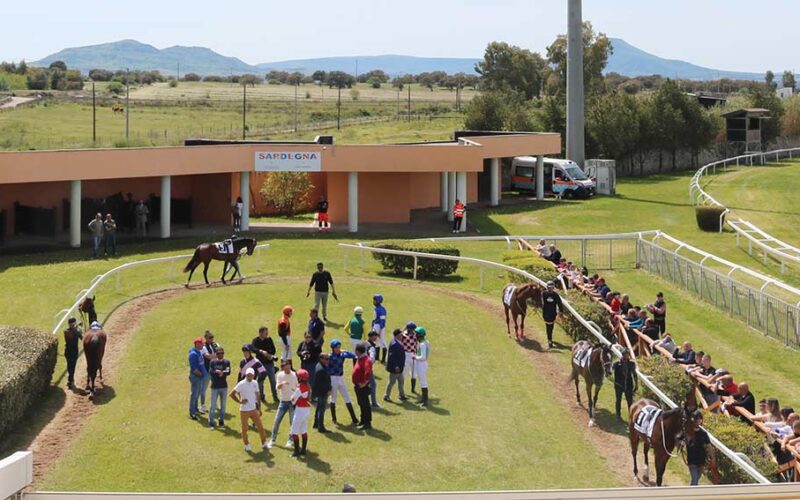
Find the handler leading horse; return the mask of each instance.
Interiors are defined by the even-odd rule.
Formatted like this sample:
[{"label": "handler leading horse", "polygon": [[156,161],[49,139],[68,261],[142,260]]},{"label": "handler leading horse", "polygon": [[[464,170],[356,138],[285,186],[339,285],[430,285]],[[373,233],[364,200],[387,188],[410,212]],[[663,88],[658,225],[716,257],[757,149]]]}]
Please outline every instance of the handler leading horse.
[{"label": "handler leading horse", "polygon": [[[252,255],[257,244],[256,238],[234,238],[228,242],[216,243],[203,243],[197,247],[192,258],[184,268],[184,272],[190,273],[185,286],[188,287],[194,271],[202,263],[204,267],[203,274],[206,284],[209,285],[207,274],[208,268],[211,260],[219,260],[224,262],[224,266],[221,281],[225,284],[225,276],[230,266],[234,268],[234,272],[230,279],[232,280],[238,274],[242,278],[238,263],[238,259],[245,248],[247,255]],[[227,247],[230,251],[223,253],[221,249]]]},{"label": "handler leading horse", "polygon": [[84,353],[87,366],[87,378],[86,389],[89,393],[89,398],[94,400],[95,390],[95,380],[99,371],[100,380],[103,381],[102,364],[107,338],[106,334],[102,329],[99,323],[95,321],[91,325],[90,329],[84,333],[83,342]]},{"label": "handler leading horse", "polygon": [[[527,301],[531,300],[534,307],[541,307],[542,301],[542,289],[537,285],[529,283],[530,284],[517,285],[509,284],[504,287],[501,298],[504,306],[508,335],[511,336],[510,332],[509,313],[510,311],[515,327],[515,339],[520,340],[525,339],[524,330],[524,324],[527,311]],[[518,324],[517,317],[521,318],[519,326]]]},{"label": "handler leading horse", "polygon": [[[586,387],[586,393],[588,401],[589,427],[594,426],[594,413],[599,393],[605,378],[611,375],[612,354],[610,349],[606,344],[592,345],[589,341],[582,340],[572,346],[572,372],[569,380],[575,383],[577,403],[581,403],[579,388],[579,378],[583,377]],[[595,387],[593,397],[591,390]]]}]

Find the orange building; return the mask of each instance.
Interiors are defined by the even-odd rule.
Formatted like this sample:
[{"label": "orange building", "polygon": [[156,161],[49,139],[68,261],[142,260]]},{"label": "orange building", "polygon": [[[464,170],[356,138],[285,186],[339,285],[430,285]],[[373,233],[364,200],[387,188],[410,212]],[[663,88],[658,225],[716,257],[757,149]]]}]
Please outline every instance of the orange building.
[{"label": "orange building", "polygon": [[500,159],[515,156],[542,156],[560,152],[560,135],[551,133],[456,132],[456,140],[444,142],[370,145],[335,145],[331,137],[319,137],[315,142],[257,142],[187,141],[187,145],[179,147],[0,152],[0,230],[5,237],[20,234],[54,234],[69,230],[71,245],[79,246],[82,227],[90,220],[97,205],[110,209],[118,220],[125,215],[114,212],[139,199],[150,200],[151,216],[160,221],[160,237],[169,237],[172,223],[207,224],[230,224],[232,202],[240,195],[245,201],[242,230],[248,229],[250,210],[254,207],[260,211],[266,208],[257,194],[265,176],[274,171],[310,172],[318,195],[325,195],[330,203],[329,219],[334,223],[347,223],[351,232],[358,231],[358,222],[385,223],[409,223],[412,209],[438,207],[446,213],[456,197],[471,203],[480,199],[495,205],[500,201],[501,183]]}]

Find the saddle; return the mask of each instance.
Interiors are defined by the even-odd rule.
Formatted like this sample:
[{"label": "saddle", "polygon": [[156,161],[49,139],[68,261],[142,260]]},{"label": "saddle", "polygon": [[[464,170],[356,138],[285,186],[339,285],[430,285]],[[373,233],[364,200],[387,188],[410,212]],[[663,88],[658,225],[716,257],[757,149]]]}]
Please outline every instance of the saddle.
[{"label": "saddle", "polygon": [[517,288],[516,286],[509,286],[511,287],[507,288],[504,294],[503,298],[503,302],[506,306],[511,307],[513,298]]},{"label": "saddle", "polygon": [[652,437],[652,433],[656,422],[659,416],[663,413],[663,409],[651,405],[647,405],[638,412],[634,425],[635,430],[645,435],[648,439]]},{"label": "saddle", "polygon": [[230,238],[223,241],[216,243],[217,251],[221,254],[227,255],[235,253],[233,242]]},{"label": "saddle", "polygon": [[585,347],[587,348],[577,350],[573,356],[573,363],[577,366],[581,368],[585,368],[590,358],[593,348],[591,347]]}]

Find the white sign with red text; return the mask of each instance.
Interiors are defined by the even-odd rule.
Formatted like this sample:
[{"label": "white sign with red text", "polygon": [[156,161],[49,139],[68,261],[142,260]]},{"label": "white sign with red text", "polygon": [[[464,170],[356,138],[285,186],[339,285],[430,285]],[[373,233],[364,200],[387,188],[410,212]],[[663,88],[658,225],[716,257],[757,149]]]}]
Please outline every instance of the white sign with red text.
[{"label": "white sign with red text", "polygon": [[271,151],[267,152],[255,152],[255,171],[262,172],[316,172],[321,171],[321,153],[317,151]]}]

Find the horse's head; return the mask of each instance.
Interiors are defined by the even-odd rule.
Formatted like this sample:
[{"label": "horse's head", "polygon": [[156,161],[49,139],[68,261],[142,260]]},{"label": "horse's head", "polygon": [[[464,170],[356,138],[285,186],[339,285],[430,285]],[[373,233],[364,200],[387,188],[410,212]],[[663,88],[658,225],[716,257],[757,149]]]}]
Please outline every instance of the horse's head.
[{"label": "horse's head", "polygon": [[253,255],[254,250],[257,244],[257,240],[254,238],[248,238],[246,243],[247,255]]},{"label": "horse's head", "polygon": [[534,306],[540,306],[542,301],[541,295],[542,293],[542,288],[535,284],[530,283],[522,286],[523,290],[520,293],[520,297],[526,300],[528,299],[531,300]]},{"label": "horse's head", "polygon": [[612,373],[612,362],[613,358],[611,349],[608,345],[604,344],[600,344],[599,348],[601,353],[600,357],[605,375],[607,377],[611,377]]},{"label": "horse's head", "polygon": [[95,304],[96,296],[92,296],[90,299],[87,295],[81,303],[79,307],[80,311],[87,313],[94,310]]}]

